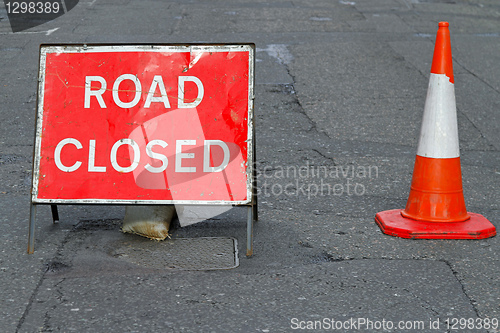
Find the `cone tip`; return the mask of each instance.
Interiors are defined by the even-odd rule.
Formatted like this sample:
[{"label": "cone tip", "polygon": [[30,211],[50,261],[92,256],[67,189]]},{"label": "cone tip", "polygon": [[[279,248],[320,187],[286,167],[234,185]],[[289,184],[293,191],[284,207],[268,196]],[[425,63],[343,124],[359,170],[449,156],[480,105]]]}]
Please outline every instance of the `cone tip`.
[{"label": "cone tip", "polygon": [[431,69],[431,73],[438,74],[445,74],[449,78],[451,83],[454,84],[452,58],[450,40],[450,33],[448,28],[449,24],[448,22],[439,22],[439,28],[436,35],[436,41],[433,58]]}]

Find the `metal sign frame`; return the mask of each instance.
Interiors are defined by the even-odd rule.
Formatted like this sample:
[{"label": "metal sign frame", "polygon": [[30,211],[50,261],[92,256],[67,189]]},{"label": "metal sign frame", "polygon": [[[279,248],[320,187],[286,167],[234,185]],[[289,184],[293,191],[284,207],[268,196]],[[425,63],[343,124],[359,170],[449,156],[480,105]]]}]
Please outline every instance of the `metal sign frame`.
[{"label": "metal sign frame", "polygon": [[[258,219],[257,206],[256,174],[255,165],[256,160],[255,153],[254,89],[255,44],[236,44],[103,44],[72,44],[64,45],[44,44],[40,45],[37,108],[35,131],[32,183],[30,210],[28,253],[34,253],[34,240],[36,209],[36,205],[50,205],[54,224],[59,218],[57,204],[64,204],[93,205],[97,204],[116,205],[156,205],[171,204],[194,205],[223,205],[248,206],[247,227],[247,256],[251,256],[253,252],[253,222]],[[141,200],[119,199],[94,199],[90,198],[80,199],[38,198],[39,191],[40,169],[42,155],[41,150],[44,131],[43,117],[46,70],[46,59],[48,53],[98,53],[100,52],[162,52],[166,53],[185,52],[248,52],[248,110],[247,129],[246,193],[246,200],[227,201],[223,200],[212,201],[206,200]]]}]

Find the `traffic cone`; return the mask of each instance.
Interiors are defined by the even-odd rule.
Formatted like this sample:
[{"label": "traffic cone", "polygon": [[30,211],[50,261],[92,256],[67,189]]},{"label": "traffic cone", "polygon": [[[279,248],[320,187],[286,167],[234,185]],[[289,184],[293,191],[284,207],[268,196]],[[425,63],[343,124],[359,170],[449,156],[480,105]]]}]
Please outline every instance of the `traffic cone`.
[{"label": "traffic cone", "polygon": [[496,229],[484,216],[466,211],[463,193],[459,149],[451,48],[448,22],[440,22],[437,34],[420,136],[409,197],[404,210],[399,209],[380,212],[376,214],[375,220],[383,232],[389,235],[406,238],[449,239],[481,239],[496,236]]}]

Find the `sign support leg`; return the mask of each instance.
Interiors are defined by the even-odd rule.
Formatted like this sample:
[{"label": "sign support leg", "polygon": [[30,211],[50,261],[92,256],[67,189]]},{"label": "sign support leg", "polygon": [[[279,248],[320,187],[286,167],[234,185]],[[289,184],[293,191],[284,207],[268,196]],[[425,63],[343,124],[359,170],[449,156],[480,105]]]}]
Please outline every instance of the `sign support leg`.
[{"label": "sign support leg", "polygon": [[58,212],[57,205],[53,204],[51,206],[52,217],[53,219],[53,223],[57,223],[55,222],[59,221],[59,216]]},{"label": "sign support leg", "polygon": [[[258,221],[258,202],[257,191],[258,190],[254,190],[254,203],[252,204],[253,214],[253,219],[254,221]],[[256,183],[255,181],[254,188],[255,189],[256,189]]]},{"label": "sign support leg", "polygon": [[30,213],[29,229],[28,242],[28,249],[27,253],[31,255],[34,251],[34,247],[35,235],[34,237],[35,229],[35,223],[36,209],[36,205],[32,203],[31,202]]},{"label": "sign support leg", "polygon": [[254,221],[258,221],[258,197],[257,192],[258,194],[257,185],[257,175],[256,150],[256,146],[255,131],[253,131],[252,149],[253,169],[253,178],[252,182],[253,182],[252,186],[253,194],[253,201],[252,206],[254,217],[253,215]]},{"label": "sign support leg", "polygon": [[[253,185],[252,183],[253,189],[252,188],[253,194],[253,200],[252,204],[253,216],[254,221],[258,221],[258,207],[257,182],[256,171],[254,166],[253,175]],[[256,165],[256,163],[253,164]]]},{"label": "sign support leg", "polygon": [[246,254],[247,258],[251,257],[253,254],[253,226],[254,218],[253,213],[254,209],[252,204],[251,206],[248,206],[247,215],[248,213],[247,220],[247,249]]}]

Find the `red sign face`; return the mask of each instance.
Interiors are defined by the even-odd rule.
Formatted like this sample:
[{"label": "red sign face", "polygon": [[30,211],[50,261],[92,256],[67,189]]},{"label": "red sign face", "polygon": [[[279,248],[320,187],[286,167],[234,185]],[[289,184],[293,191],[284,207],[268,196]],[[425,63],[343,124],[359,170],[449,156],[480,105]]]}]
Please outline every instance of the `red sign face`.
[{"label": "red sign face", "polygon": [[38,203],[169,203],[245,204],[250,202],[252,193],[253,79],[254,48],[250,45],[226,45],[178,46],[157,45],[153,46],[41,46],[39,97],[32,200]]}]

